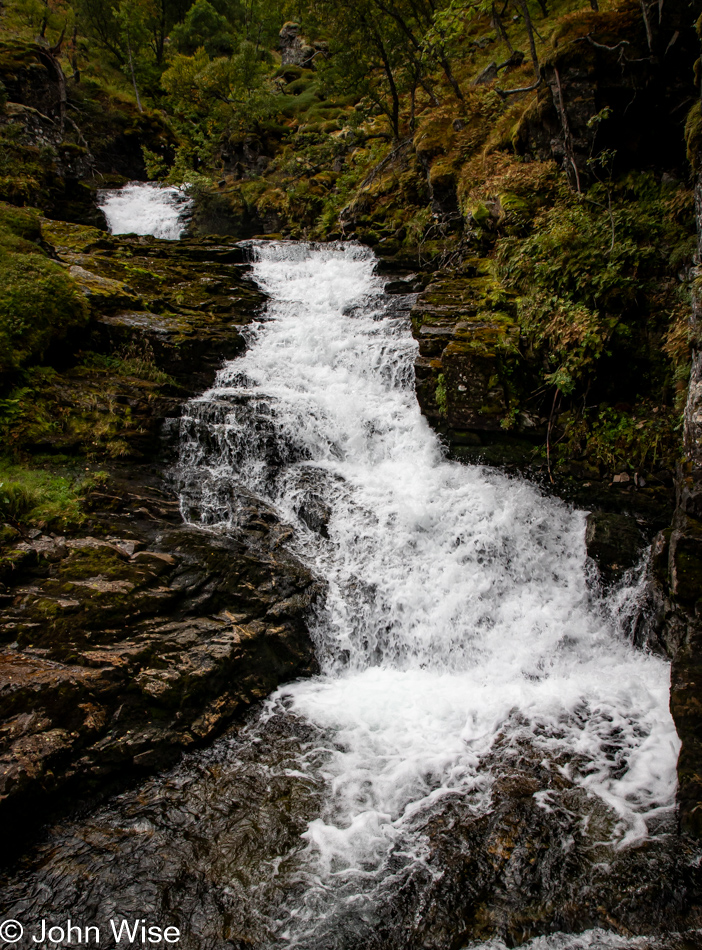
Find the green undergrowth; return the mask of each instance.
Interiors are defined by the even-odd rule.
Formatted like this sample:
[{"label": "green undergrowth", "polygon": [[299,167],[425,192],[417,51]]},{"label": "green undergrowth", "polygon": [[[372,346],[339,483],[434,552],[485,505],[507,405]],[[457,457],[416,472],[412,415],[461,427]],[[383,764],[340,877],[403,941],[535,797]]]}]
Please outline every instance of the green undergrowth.
[{"label": "green undergrowth", "polygon": [[[0,401],[0,435],[6,450],[18,458],[41,451],[70,452],[77,459],[84,458],[91,464],[102,458],[118,458],[131,455],[130,439],[141,434],[128,401],[136,395],[147,400],[157,384],[140,380],[133,374],[127,375],[113,369],[78,366],[61,375],[52,367],[34,367],[24,372],[18,385]],[[146,393],[140,392],[146,386]]]},{"label": "green undergrowth", "polygon": [[627,472],[631,474],[662,471],[674,472],[681,455],[681,434],[682,426],[679,413],[667,406],[653,405],[649,400],[643,400],[634,407],[618,408],[604,404],[580,413],[572,410],[559,418],[558,422],[562,429],[562,436],[554,441],[553,454],[557,466],[566,467],[573,459],[581,461],[592,467],[593,475]]},{"label": "green undergrowth", "polygon": [[497,240],[495,256],[497,271],[506,288],[518,293],[517,307],[523,350],[531,366],[541,368],[530,390],[517,395],[517,407],[527,411],[538,404],[558,433],[556,457],[585,458],[606,470],[674,467],[681,450],[681,413],[684,405],[690,356],[689,328],[690,286],[676,277],[692,260],[695,244],[693,191],[676,183],[664,185],[649,173],[628,176],[607,186],[597,185],[583,195],[561,193],[555,202],[535,214],[527,236],[506,236]]},{"label": "green undergrowth", "polygon": [[85,518],[82,502],[88,491],[104,477],[101,473],[91,475],[58,465],[56,459],[49,459],[43,467],[40,459],[34,459],[31,465],[18,463],[0,458],[0,522],[12,526],[38,525],[47,530],[61,530],[71,525],[80,524]]},{"label": "green undergrowth", "polygon": [[176,381],[156,365],[153,349],[148,341],[134,342],[122,345],[112,354],[105,354],[90,352],[85,354],[83,365],[90,369],[102,371],[123,377],[140,379],[156,383],[160,386],[167,385],[177,386]]}]

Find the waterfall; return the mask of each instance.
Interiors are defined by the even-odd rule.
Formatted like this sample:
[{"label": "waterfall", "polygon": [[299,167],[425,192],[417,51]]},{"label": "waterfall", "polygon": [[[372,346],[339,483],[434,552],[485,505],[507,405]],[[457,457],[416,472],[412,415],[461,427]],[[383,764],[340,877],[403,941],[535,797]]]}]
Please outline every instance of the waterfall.
[{"label": "waterfall", "polygon": [[[588,586],[583,515],[519,479],[446,460],[440,443],[419,412],[413,389],[414,343],[403,303],[383,296],[372,253],[358,246],[254,245],[254,277],[271,298],[265,317],[252,333],[247,355],[223,367],[213,388],[191,403],[184,417],[181,461],[184,515],[195,522],[223,526],[236,521],[232,481],[266,497],[296,529],[295,549],[328,583],[327,601],[312,625],[323,675],[284,687],[269,701],[269,715],[284,710],[331,736],[323,771],[329,792],[321,815],[310,821],[303,838],[322,887],[379,871],[413,817],[446,795],[471,796],[479,809],[490,781],[481,766],[496,745],[526,735],[538,753],[568,763],[569,776],[617,814],[613,838],[619,848],[644,840],[649,820],[672,806],[678,741],[668,708],[669,668],[663,660],[634,650],[618,623],[617,610]],[[637,595],[633,589],[618,593],[618,604]]]},{"label": "waterfall", "polygon": [[[661,946],[588,928],[606,919],[610,891],[650,903],[658,881],[680,881],[676,839],[670,831],[679,743],[668,708],[669,665],[632,647],[626,626],[639,590],[635,581],[605,598],[590,575],[584,540],[585,515],[518,478],[450,461],[418,409],[412,368],[417,348],[408,325],[412,297],[385,296],[372,252],[359,246],[253,242],[253,276],[270,297],[265,313],[248,329],[248,352],[223,367],[212,388],[183,408],[178,473],[184,519],[211,531],[227,532],[238,521],[237,493],[263,496],[292,528],[291,548],[325,581],[326,595],[309,624],[322,667],[319,675],[283,686],[209,749],[188,755],[177,767],[53,833],[35,866],[18,875],[4,893],[6,914],[102,922],[116,915],[181,927],[184,950],[250,947],[259,950],[391,950],[458,947],[457,908],[494,899],[516,909],[517,931],[484,920],[484,933],[501,935],[469,947],[502,950],[521,941],[533,950]],[[455,891],[440,891],[442,878],[450,879],[454,845],[476,875],[517,836],[508,811],[503,831],[491,838],[489,821],[515,768],[522,777],[518,818],[532,821],[523,840],[541,842],[503,877],[459,881]],[[410,922],[439,919],[428,943]],[[548,908],[531,929],[518,929],[536,905]],[[554,923],[584,934],[526,938],[555,929]],[[558,903],[576,909],[570,923],[551,911]]]},{"label": "waterfall", "polygon": [[111,233],[116,234],[133,233],[143,235],[152,235],[160,239],[175,240],[181,237],[185,227],[185,218],[192,205],[192,201],[181,188],[161,186],[157,183],[141,183],[135,182],[118,189],[98,191],[98,205],[104,213]]}]

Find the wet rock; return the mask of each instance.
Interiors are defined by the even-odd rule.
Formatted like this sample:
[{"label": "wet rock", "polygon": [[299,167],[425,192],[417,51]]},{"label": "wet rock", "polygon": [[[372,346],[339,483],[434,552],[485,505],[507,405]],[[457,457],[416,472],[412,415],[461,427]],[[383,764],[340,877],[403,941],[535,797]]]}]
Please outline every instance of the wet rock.
[{"label": "wet rock", "polygon": [[[183,750],[212,739],[248,704],[267,695],[281,680],[315,670],[314,651],[307,632],[306,615],[320,591],[312,575],[279,546],[281,528],[274,514],[253,498],[248,502],[255,530],[248,527],[223,535],[183,525],[173,496],[158,487],[141,484],[132,477],[111,487],[119,502],[109,513],[94,512],[93,535],[69,539],[49,551],[35,540],[36,563],[14,578],[12,601],[0,618],[0,813],[19,827],[33,809],[75,794],[88,798],[137,774],[169,764]],[[95,536],[110,529],[117,535],[113,538]]]},{"label": "wet rock", "polygon": [[527,760],[498,764],[488,805],[478,808],[457,798],[438,805],[420,821],[427,846],[421,863],[415,863],[394,882],[395,891],[379,912],[380,925],[352,947],[366,946],[375,950],[449,950],[498,938],[510,946],[518,946],[539,935],[561,931],[572,934],[595,928],[627,935],[646,934],[651,937],[650,949],[676,945],[665,940],[672,930],[689,934],[694,946],[695,930],[700,924],[699,897],[702,881],[696,865],[696,846],[692,840],[661,837],[635,849],[618,849],[608,842],[617,816],[570,781],[548,759],[527,756]]},{"label": "wet rock", "polygon": [[417,275],[409,275],[407,277],[390,281],[385,284],[384,289],[384,294],[397,295],[416,293],[422,289],[422,279]]},{"label": "wet rock", "polygon": [[620,578],[626,570],[634,566],[641,558],[645,544],[645,540],[635,519],[631,515],[600,511],[594,511],[587,516],[586,529],[586,543],[588,555],[596,562],[603,577],[607,580],[615,580]]},{"label": "wet rock", "polygon": [[318,496],[311,495],[306,498],[304,503],[298,511],[298,515],[308,528],[324,537],[328,537],[328,531],[327,527],[331,514],[331,508]]}]

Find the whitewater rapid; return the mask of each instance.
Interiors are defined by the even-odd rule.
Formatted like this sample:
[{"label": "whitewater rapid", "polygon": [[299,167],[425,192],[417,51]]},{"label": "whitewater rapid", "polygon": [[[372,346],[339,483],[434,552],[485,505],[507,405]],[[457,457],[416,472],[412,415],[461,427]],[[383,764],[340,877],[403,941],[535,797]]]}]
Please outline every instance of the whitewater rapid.
[{"label": "whitewater rapid", "polygon": [[122,234],[130,233],[142,235],[152,235],[160,239],[175,240],[181,237],[186,225],[187,214],[192,206],[192,201],[182,188],[149,183],[134,182],[121,188],[101,190],[98,194],[98,207],[104,212],[111,234]]},{"label": "whitewater rapid", "polygon": [[[406,314],[384,296],[371,251],[357,246],[316,246],[259,243],[253,247],[255,280],[271,296],[264,318],[250,333],[248,353],[223,367],[213,388],[189,404],[182,423],[181,470],[184,512],[191,520],[225,530],[237,517],[230,486],[237,482],[269,500],[296,530],[295,549],[327,583],[328,597],[311,625],[323,669],[321,675],[282,687],[269,701],[266,714],[303,717],[330,737],[322,771],[327,792],[322,814],[310,821],[303,837],[320,891],[355,875],[377,874],[416,814],[446,796],[472,797],[477,810],[484,806],[493,776],[484,764],[494,749],[525,741],[591,795],[600,798],[616,817],[610,842],[618,848],[644,840],[651,820],[673,808],[678,741],[668,707],[669,667],[663,660],[633,648],[624,625],[637,592],[634,586],[605,601],[589,583],[584,537],[585,515],[519,479],[449,461],[421,414],[414,394],[413,365],[416,349]],[[324,529],[310,529],[309,509],[323,513]]]}]

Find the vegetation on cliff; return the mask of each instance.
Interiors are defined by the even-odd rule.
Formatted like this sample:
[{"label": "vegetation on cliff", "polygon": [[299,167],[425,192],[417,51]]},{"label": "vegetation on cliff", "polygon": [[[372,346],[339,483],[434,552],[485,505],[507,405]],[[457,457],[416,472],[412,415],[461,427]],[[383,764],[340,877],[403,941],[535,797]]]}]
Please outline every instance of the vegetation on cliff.
[{"label": "vegetation on cliff", "polygon": [[[370,244],[396,267],[460,276],[491,273],[490,299],[476,281],[442,322],[454,361],[480,343],[479,322],[473,321],[473,344],[457,328],[468,311],[500,313],[513,324],[470,408],[465,386],[433,346],[421,388],[424,409],[453,442],[475,438],[483,450],[499,440],[533,445],[525,454],[552,471],[570,471],[574,461],[587,476],[606,479],[617,473],[669,477],[680,451],[680,422],[690,356],[687,323],[695,210],[685,149],[695,136],[697,40],[693,5],[675,2],[656,18],[629,0],[507,5],[367,0],[351,3],[203,0],[159,4],[140,0],[12,0],[1,12],[7,38],[0,55],[5,94],[0,126],[7,156],[0,194],[17,205],[34,204],[56,219],[90,221],[85,191],[126,176],[188,183],[198,196],[191,231],[245,237],[263,234],[315,239],[354,238]],[[27,262],[59,283],[61,273],[37,250]],[[40,356],[40,336],[26,351]]]},{"label": "vegetation on cliff", "polygon": [[[685,148],[695,150],[697,40],[694,5],[678,0],[655,17],[631,0],[487,3],[368,0],[353,3],[202,0],[166,4],[144,0],[11,0],[1,12],[7,40],[0,50],[0,74],[5,88],[0,125],[7,156],[0,194],[16,205],[34,204],[52,218],[98,224],[85,197],[102,183],[147,176],[189,185],[197,199],[190,231],[245,237],[260,235],[318,239],[355,238],[373,246],[391,266],[466,281],[460,294],[442,294],[440,315],[423,296],[413,322],[425,362],[418,369],[422,408],[452,443],[488,456],[498,442],[554,472],[605,480],[621,474],[668,484],[680,451],[680,423],[690,358],[687,321],[695,211]],[[32,266],[69,289],[71,280],[39,249],[35,235]],[[80,358],[87,373],[129,364],[129,353]],[[6,371],[38,361],[47,343],[38,336]],[[28,418],[12,422],[3,422],[14,449],[27,442]],[[46,383],[6,376],[5,395],[46,387]],[[119,456],[119,427],[108,417],[105,443]],[[122,280],[127,305],[134,279],[107,267],[102,277]],[[485,365],[467,387],[468,361],[480,353]],[[65,328],[80,317],[63,313]]]}]

